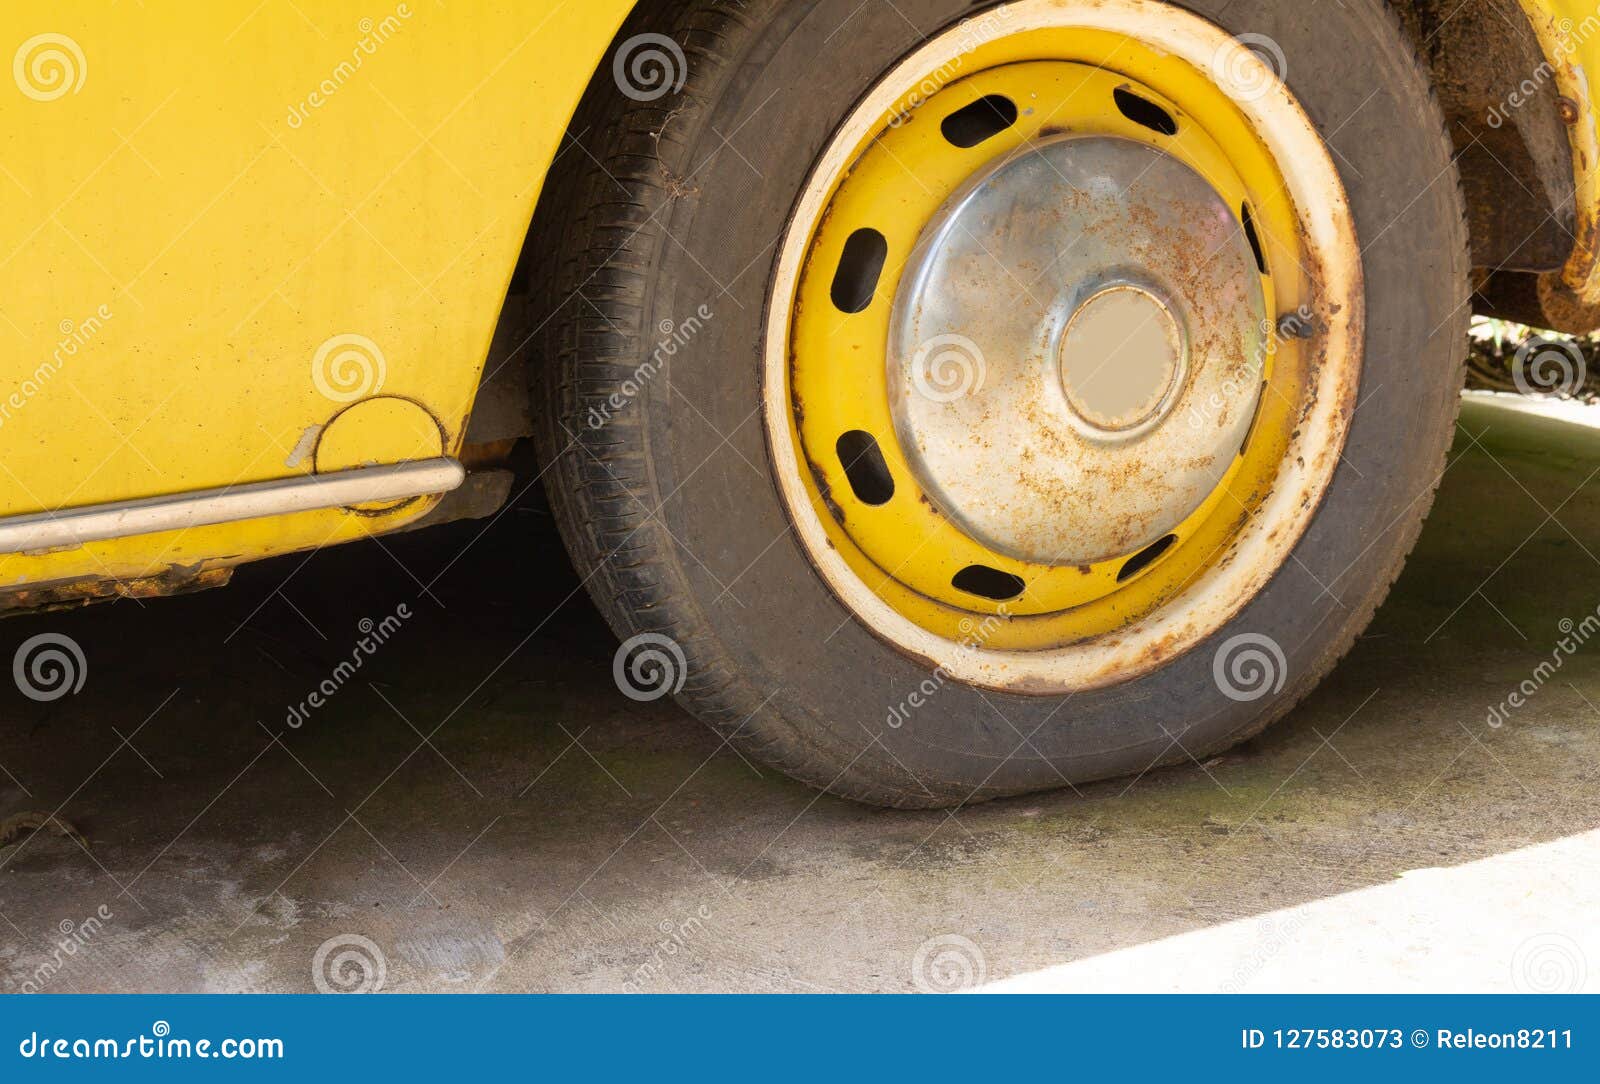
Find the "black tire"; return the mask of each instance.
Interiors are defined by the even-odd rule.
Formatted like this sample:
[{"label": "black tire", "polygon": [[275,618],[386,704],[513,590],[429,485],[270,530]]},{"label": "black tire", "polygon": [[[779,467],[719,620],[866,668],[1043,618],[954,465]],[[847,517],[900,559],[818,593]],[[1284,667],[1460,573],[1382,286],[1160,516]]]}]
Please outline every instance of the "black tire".
[{"label": "black tire", "polygon": [[[1469,260],[1463,203],[1442,116],[1425,73],[1392,13],[1377,0],[1311,6],[1294,0],[1195,0],[1185,5],[1236,34],[1266,34],[1285,51],[1287,81],[1335,150],[1362,243],[1368,307],[1360,404],[1332,487],[1290,561],[1236,619],[1204,643],[1149,675],[1111,688],[1049,699],[945,685],[903,728],[885,718],[929,673],[857,624],[808,563],[772,482],[759,404],[765,292],[779,235],[811,167],[837,126],[871,84],[925,36],[974,13],[968,0],[742,0],[644,4],[621,35],[662,32],[684,47],[689,73],[682,92],[639,103],[617,92],[608,57],[572,130],[584,149],[566,152],[541,208],[541,223],[559,258],[549,287],[563,306],[547,327],[534,390],[551,501],[577,569],[620,638],[655,632],[678,644],[688,667],[678,701],[750,755],[836,795],[896,807],[946,806],[1143,771],[1221,750],[1263,729],[1319,683],[1369,622],[1411,549],[1440,478],[1458,407],[1466,337]],[[1217,645],[1242,632],[1270,635],[1285,651],[1288,680],[1278,695],[1242,703],[1222,695],[1212,677]],[[662,321],[684,322],[703,303],[714,314],[676,354],[648,368]]]}]

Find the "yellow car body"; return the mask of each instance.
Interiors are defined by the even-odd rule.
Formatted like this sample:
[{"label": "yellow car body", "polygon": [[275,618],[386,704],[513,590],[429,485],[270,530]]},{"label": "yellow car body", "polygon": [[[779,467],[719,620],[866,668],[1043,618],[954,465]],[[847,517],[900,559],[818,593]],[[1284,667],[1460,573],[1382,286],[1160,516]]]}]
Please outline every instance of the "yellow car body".
[{"label": "yellow car body", "polygon": [[[487,349],[544,177],[577,100],[630,5],[622,0],[564,3],[412,1],[386,9],[347,0],[311,4],[243,1],[210,4],[8,3],[0,13],[0,46],[15,63],[0,95],[0,359],[0,518],[245,485],[325,471],[459,454]],[[0,555],[0,586],[144,580],[177,568],[187,574],[399,528],[427,513],[431,496],[376,516],[324,509]]]},{"label": "yellow car body", "polygon": [[[18,605],[206,582],[241,562],[389,532],[420,520],[440,497],[430,493],[155,530],[76,540],[28,532],[60,514],[208,493],[208,500],[273,492],[273,484],[375,466],[459,460],[503,300],[552,160],[585,86],[612,65],[611,48],[631,0],[475,0],[471,3],[233,0],[211,3],[17,2],[0,9],[0,52],[14,61],[0,98],[0,529],[17,526],[0,558],[0,588]],[[1599,303],[1600,138],[1588,72],[1600,71],[1600,18],[1581,0],[1522,0],[1560,94],[1579,106],[1569,124],[1578,241],[1558,282],[1587,304]]]}]

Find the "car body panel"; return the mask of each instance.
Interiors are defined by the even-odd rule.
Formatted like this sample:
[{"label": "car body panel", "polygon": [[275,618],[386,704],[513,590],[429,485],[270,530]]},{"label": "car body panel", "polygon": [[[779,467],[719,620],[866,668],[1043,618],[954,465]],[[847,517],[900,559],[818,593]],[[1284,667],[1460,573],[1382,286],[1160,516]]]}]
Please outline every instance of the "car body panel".
[{"label": "car body panel", "polygon": [[[0,517],[289,478],[299,473],[452,454],[459,450],[495,324],[546,171],[577,101],[630,5],[624,0],[548,3],[496,0],[449,4],[420,0],[385,8],[353,0],[125,4],[9,3],[0,12],[0,51],[14,62],[0,89]],[[0,555],[0,587],[91,579],[137,580],[321,545],[396,528],[427,513],[428,498],[382,515],[356,515],[335,508],[92,543],[56,552]],[[397,401],[386,409],[368,406],[322,431],[350,403],[375,394]]]}]

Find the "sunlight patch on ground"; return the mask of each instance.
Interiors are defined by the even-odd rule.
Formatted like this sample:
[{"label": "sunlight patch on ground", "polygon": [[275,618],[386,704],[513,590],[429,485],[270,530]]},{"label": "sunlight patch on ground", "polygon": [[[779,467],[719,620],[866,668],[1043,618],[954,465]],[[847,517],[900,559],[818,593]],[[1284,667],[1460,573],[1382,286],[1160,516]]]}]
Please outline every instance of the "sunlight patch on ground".
[{"label": "sunlight patch on ground", "polygon": [[1484,391],[1472,391],[1464,393],[1468,399],[1480,401],[1520,412],[1600,429],[1600,404],[1590,404],[1570,399],[1543,399],[1526,396]]},{"label": "sunlight patch on ground", "polygon": [[1545,992],[1600,992],[1600,842],[1599,829],[1455,867],[1410,870],[1392,882],[1037,971],[985,986],[983,992],[1246,992]]}]

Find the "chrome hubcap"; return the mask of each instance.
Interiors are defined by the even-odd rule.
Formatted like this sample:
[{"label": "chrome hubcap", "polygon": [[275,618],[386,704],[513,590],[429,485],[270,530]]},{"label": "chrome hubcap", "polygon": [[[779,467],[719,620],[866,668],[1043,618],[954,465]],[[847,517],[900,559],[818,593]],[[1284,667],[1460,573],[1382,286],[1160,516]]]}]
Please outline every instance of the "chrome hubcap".
[{"label": "chrome hubcap", "polygon": [[1268,324],[1256,255],[1238,213],[1192,168],[1158,149],[1118,136],[1063,136],[1041,139],[983,171],[950,199],[919,239],[895,299],[888,355],[891,408],[898,435],[921,485],[942,512],[983,544],[1017,559],[1047,565],[1086,565],[1137,552],[1158,541],[1198,508],[1222,480],[1248,433],[1260,397]]}]

